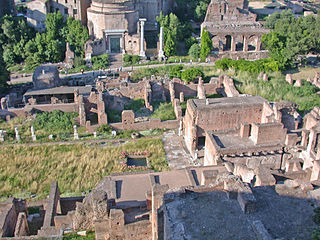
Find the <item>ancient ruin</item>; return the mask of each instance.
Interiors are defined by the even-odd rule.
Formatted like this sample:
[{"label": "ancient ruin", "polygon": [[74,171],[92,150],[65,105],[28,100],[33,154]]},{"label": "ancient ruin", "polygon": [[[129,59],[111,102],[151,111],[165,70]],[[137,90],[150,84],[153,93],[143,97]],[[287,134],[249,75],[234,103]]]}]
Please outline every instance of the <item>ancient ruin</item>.
[{"label": "ancient ruin", "polygon": [[248,1],[244,0],[240,1],[233,0],[227,1],[212,0],[208,7],[205,19],[201,26],[201,29],[206,29],[211,35],[212,41],[214,48],[214,57],[228,57],[234,59],[238,58],[253,59],[258,59],[266,57],[266,52],[261,47],[261,36],[269,31],[264,29],[261,24],[256,21],[257,15],[249,11],[248,5]]}]

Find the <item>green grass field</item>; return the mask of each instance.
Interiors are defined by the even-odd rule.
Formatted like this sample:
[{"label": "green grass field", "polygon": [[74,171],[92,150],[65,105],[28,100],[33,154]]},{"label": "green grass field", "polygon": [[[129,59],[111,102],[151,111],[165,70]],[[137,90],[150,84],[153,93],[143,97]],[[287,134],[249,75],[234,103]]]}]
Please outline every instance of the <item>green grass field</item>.
[{"label": "green grass field", "polygon": [[164,171],[169,169],[165,158],[165,154],[162,141],[158,138],[142,139],[134,141],[115,147],[111,146],[103,147],[96,145],[83,144],[61,145],[23,146],[16,145],[0,147],[0,182],[2,183],[0,187],[0,196],[4,199],[11,195],[18,197],[28,198],[34,193],[38,199],[46,197],[49,192],[50,182],[57,180],[62,194],[67,195],[76,195],[93,188],[103,177],[115,172],[119,172],[123,171],[119,162],[121,158],[121,152],[125,152],[132,153],[146,150],[150,152],[149,158],[152,169],[156,171]]}]

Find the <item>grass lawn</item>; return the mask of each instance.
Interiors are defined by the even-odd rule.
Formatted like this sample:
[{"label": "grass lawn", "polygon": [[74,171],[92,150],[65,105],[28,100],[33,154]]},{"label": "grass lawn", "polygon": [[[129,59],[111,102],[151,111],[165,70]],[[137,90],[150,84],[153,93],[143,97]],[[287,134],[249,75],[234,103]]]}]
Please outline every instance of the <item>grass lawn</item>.
[{"label": "grass lawn", "polygon": [[93,188],[103,177],[115,172],[119,172],[123,171],[119,162],[122,152],[134,153],[134,152],[147,150],[150,154],[149,158],[152,170],[161,171],[169,170],[166,160],[162,141],[158,138],[149,139],[151,138],[128,142],[116,147],[113,146],[103,147],[96,145],[83,144],[63,145],[22,146],[6,146],[0,147],[0,182],[2,183],[0,187],[0,197],[5,198],[11,195],[18,197],[29,198],[31,194],[36,194],[37,200],[48,196],[50,183],[55,180],[58,181],[61,193],[66,196],[71,195],[75,195]]},{"label": "grass lawn", "polygon": [[203,67],[202,71],[204,72],[206,79],[222,74],[226,74],[234,79],[236,87],[240,93],[254,95],[254,96],[258,95],[263,97],[269,101],[274,102],[278,102],[282,100],[290,101],[298,104],[299,106],[298,110],[302,113],[311,109],[315,106],[320,106],[320,96],[316,93],[320,90],[313,85],[305,81],[309,75],[313,79],[314,76],[317,69],[311,69],[307,68],[303,69],[300,69],[299,73],[293,74],[293,79],[302,79],[302,87],[295,87],[291,85],[285,81],[285,75],[280,72],[267,73],[270,81],[266,82],[257,79],[259,73],[237,72],[232,69],[225,71],[219,71],[214,67]]}]

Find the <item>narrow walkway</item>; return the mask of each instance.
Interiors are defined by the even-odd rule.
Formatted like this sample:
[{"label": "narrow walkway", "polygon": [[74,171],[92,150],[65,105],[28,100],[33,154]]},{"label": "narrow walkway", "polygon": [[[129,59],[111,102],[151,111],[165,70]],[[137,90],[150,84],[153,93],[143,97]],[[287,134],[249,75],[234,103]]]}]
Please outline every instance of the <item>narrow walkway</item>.
[{"label": "narrow walkway", "polygon": [[176,135],[173,129],[169,131],[164,133],[163,139],[162,140],[164,144],[164,147],[168,163],[170,169],[179,169],[184,168],[189,166],[193,166],[193,161],[189,153],[187,153],[183,147],[183,138]]}]

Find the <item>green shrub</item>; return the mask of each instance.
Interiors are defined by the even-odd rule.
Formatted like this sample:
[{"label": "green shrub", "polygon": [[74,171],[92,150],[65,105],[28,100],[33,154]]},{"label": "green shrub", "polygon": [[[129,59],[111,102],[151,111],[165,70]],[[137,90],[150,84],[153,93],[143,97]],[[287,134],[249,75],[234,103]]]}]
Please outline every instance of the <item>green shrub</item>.
[{"label": "green shrub", "polygon": [[200,77],[204,77],[204,75],[202,71],[200,69],[196,68],[189,68],[182,72],[181,77],[181,79],[187,83],[188,83],[194,80],[195,78]]},{"label": "green shrub", "polygon": [[51,133],[53,134],[63,132],[71,132],[73,131],[73,127],[75,124],[74,118],[78,116],[78,113],[70,112],[63,112],[59,110],[55,110],[51,112],[44,112],[36,115],[36,117],[33,123],[35,130],[44,131],[47,133]]},{"label": "green shrub", "polygon": [[186,49],[190,49],[191,46],[195,44],[198,44],[198,40],[196,38],[191,36],[192,37],[187,38],[185,41],[185,43]]},{"label": "green shrub", "polygon": [[200,53],[201,49],[199,45],[196,43],[194,44],[190,47],[190,48],[188,52],[189,56],[190,56],[197,59],[200,57]]},{"label": "green shrub", "polygon": [[174,65],[176,66],[171,67],[169,71],[169,77],[172,78],[181,78],[181,70],[183,69],[183,65]]},{"label": "green shrub", "polygon": [[108,122],[113,123],[117,122],[121,122],[121,115],[122,111],[111,109],[106,109],[107,114]]},{"label": "green shrub", "polygon": [[104,125],[100,125],[96,130],[97,133],[107,133],[107,134],[111,133],[112,129],[108,124],[102,124]]},{"label": "green shrub", "polygon": [[138,98],[133,100],[130,103],[125,105],[124,108],[126,110],[133,110],[135,112],[141,109],[142,108],[144,108],[145,104],[145,103],[144,99]]},{"label": "green shrub", "polygon": [[124,54],[123,59],[124,62],[128,64],[135,64],[139,63],[140,59],[140,56],[138,55],[134,55]]},{"label": "green shrub", "polygon": [[101,55],[92,57],[91,62],[92,60],[93,68],[94,70],[107,68],[109,65],[109,58],[108,54],[103,54]]},{"label": "green shrub", "polygon": [[223,59],[216,61],[215,64],[218,69],[226,70],[232,68],[233,68],[237,71],[246,71],[252,73],[267,72],[272,71],[272,72],[281,70],[281,68],[280,64],[276,61],[270,58],[266,59],[262,59],[254,61],[250,61],[242,59],[238,60],[233,60],[229,58],[223,58]]},{"label": "green shrub", "polygon": [[83,58],[76,56],[74,59],[74,64],[73,64],[75,68],[85,65],[85,60],[83,60]]},{"label": "green shrub", "polygon": [[153,107],[156,109],[150,117],[151,118],[159,118],[163,121],[168,120],[172,120],[176,119],[176,118],[173,107],[172,106],[171,102],[167,102],[169,103],[159,103],[161,104],[157,107]]}]

